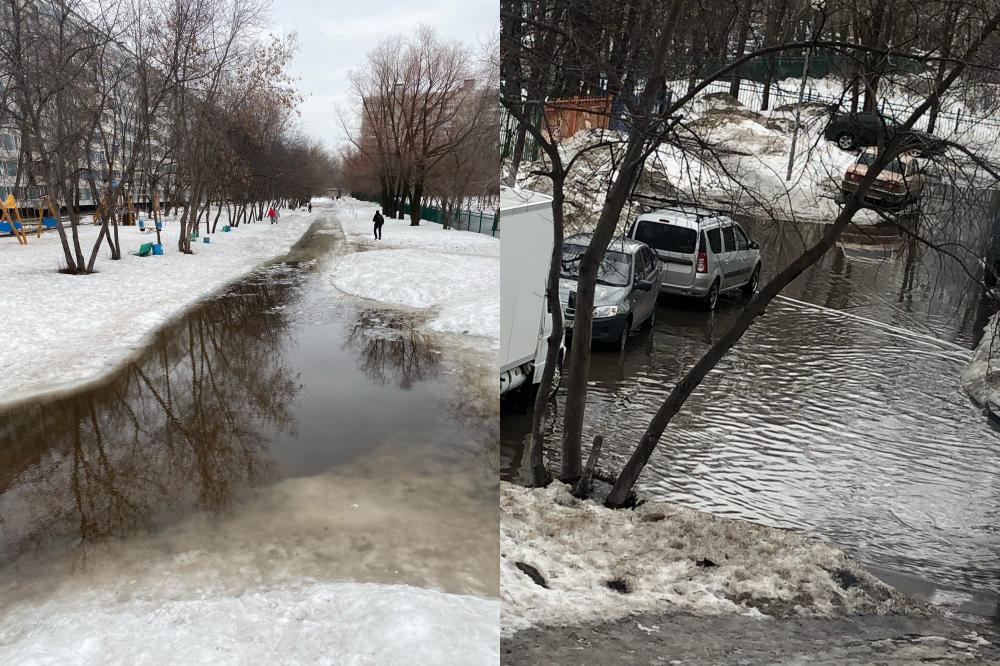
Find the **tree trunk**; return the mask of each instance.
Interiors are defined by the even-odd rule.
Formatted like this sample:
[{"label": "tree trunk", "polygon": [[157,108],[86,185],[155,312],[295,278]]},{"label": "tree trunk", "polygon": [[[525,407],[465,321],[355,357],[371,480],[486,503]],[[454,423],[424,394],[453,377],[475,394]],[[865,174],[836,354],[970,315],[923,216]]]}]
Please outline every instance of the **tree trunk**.
[{"label": "tree trunk", "polygon": [[589,376],[594,300],[598,270],[609,243],[614,233],[623,208],[644,160],[644,145],[649,127],[656,121],[649,116],[663,87],[663,79],[658,74],[664,71],[667,52],[673,40],[672,33],[684,0],[674,0],[666,25],[670,26],[655,44],[650,72],[654,72],[658,84],[645,86],[639,101],[637,121],[641,125],[630,132],[625,152],[617,177],[610,187],[590,243],[582,258],[578,280],[573,336],[568,369],[567,396],[563,424],[561,480],[572,483],[581,475],[581,442]]},{"label": "tree trunk", "polygon": [[[744,53],[747,44],[749,32],[749,22],[745,17],[739,16],[740,26],[737,39],[736,58],[741,57]],[[738,68],[734,73],[734,77],[730,85],[729,93],[734,99],[738,99],[742,80],[741,76],[742,68]]]},{"label": "tree trunk", "polygon": [[564,227],[563,210],[565,177],[560,166],[553,168],[552,180],[553,184],[552,204],[553,220],[553,247],[550,259],[546,293],[548,309],[552,316],[552,331],[547,341],[546,360],[535,401],[532,417],[530,460],[532,483],[536,488],[548,484],[549,475],[545,467],[544,453],[545,443],[542,431],[547,403],[550,395],[564,335],[563,313],[559,297],[559,285],[563,245]]},{"label": "tree trunk", "polygon": [[419,180],[414,183],[410,200],[410,226],[418,226],[421,220],[423,189],[423,183]]}]

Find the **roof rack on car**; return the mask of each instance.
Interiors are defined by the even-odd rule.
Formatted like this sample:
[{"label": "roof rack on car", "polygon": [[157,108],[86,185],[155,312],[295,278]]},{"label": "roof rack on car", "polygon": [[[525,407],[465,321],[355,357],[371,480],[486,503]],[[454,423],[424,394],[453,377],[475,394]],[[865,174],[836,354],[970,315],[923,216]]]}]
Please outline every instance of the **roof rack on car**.
[{"label": "roof rack on car", "polygon": [[667,210],[684,213],[688,215],[694,215],[698,224],[704,219],[711,219],[716,217],[722,213],[702,205],[680,199],[644,194],[634,194],[629,198],[633,202],[642,205],[656,206],[660,210]]}]

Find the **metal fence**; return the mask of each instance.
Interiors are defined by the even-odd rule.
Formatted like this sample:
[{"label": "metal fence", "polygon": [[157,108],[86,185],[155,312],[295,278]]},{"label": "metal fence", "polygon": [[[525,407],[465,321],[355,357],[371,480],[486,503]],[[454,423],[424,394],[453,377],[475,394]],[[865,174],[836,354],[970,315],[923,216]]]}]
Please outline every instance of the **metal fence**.
[{"label": "metal fence", "polygon": [[[1000,121],[992,117],[979,116],[958,110],[943,109],[938,113],[934,134],[943,138],[959,142],[975,141],[991,144],[1000,137]],[[761,82],[743,78],[739,90],[738,99],[746,108],[758,110],[762,107],[765,85]],[[517,123],[502,107],[501,112],[501,159],[511,156]],[[769,95],[769,107],[773,108],[798,102],[798,83],[792,88],[783,87],[776,81],[771,84]],[[843,108],[849,104],[849,98],[819,94],[807,85],[804,101],[831,105],[835,104]],[[881,112],[892,118],[904,119],[916,106],[882,100]],[[611,127],[615,129],[628,129],[619,116],[624,112],[624,105],[616,102],[612,109]],[[717,80],[706,86],[704,93],[730,92],[730,80]],[[526,142],[524,161],[537,160],[537,149],[529,135]],[[687,90],[687,81],[672,81],[667,85],[673,95],[685,94]]]},{"label": "metal fence", "polygon": [[[934,134],[943,138],[958,141],[967,141],[971,140],[993,143],[1000,135],[1000,122],[993,118],[976,116],[962,111],[941,110],[938,114]],[[762,107],[765,87],[763,83],[750,80],[742,80],[737,98],[747,108],[756,110]],[[783,88],[776,82],[771,85],[769,96],[769,108],[774,108],[787,104],[798,103],[798,81],[793,89]],[[806,86],[804,101],[838,106],[846,111],[849,106],[849,96],[839,97],[820,94]],[[915,108],[916,104],[910,105],[883,100],[880,106],[881,112],[891,118],[903,119]],[[730,92],[730,82],[725,80],[711,82],[705,89],[706,93]],[[686,93],[686,82],[672,82],[671,88],[676,95]]]},{"label": "metal fence", "polygon": [[[499,212],[461,210],[451,210],[449,228],[485,234],[495,237],[499,236]],[[421,206],[420,220],[444,225],[448,214],[444,209],[431,206]],[[378,196],[352,193],[353,198],[374,203],[380,203]],[[403,205],[403,213],[409,216],[412,206],[408,203]]]}]

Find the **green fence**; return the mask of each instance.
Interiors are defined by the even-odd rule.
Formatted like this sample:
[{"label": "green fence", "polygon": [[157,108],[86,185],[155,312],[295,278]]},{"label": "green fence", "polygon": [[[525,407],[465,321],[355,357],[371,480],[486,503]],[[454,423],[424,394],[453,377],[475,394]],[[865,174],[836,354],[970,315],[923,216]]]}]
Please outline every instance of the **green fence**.
[{"label": "green fence", "polygon": [[[457,210],[451,212],[450,228],[491,235],[495,237],[499,236],[499,213],[476,211]],[[444,225],[446,213],[443,209],[429,206],[421,206],[420,220]],[[359,194],[351,194],[357,199],[376,203],[380,203],[378,196]],[[409,203],[403,205],[403,212],[408,216],[412,210]]]}]

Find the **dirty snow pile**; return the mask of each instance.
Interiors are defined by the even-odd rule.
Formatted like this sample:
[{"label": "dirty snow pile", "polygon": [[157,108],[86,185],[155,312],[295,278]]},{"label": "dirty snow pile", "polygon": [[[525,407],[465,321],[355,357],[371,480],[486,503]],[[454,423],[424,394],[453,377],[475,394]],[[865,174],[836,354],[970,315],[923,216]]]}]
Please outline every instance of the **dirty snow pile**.
[{"label": "dirty snow pile", "polygon": [[[828,119],[828,110],[820,104],[804,104],[800,107],[799,130],[791,177],[786,179],[795,118],[794,108],[782,107],[763,112],[752,111],[725,93],[709,93],[696,98],[685,111],[685,117],[676,129],[677,141],[659,146],[647,159],[635,192],[694,201],[732,213],[775,216],[781,219],[832,222],[841,209],[836,199],[841,178],[847,167],[856,160],[856,154],[841,150],[821,137]],[[587,231],[596,223],[609,181],[622,161],[628,136],[624,131],[593,129],[579,132],[558,144],[564,165],[575,159],[566,184],[566,217],[570,231]],[[541,167],[539,163],[522,163],[518,179],[524,187],[550,193],[552,181],[535,174]],[[622,227],[635,215],[628,205],[623,212]],[[861,211],[858,222],[875,222],[875,217]]]},{"label": "dirty snow pile", "polygon": [[567,486],[556,482],[544,489],[528,489],[503,482],[501,490],[501,549],[502,631],[505,635],[537,625],[561,626],[616,619],[640,612],[684,612],[709,615],[736,613],[751,616],[833,616],[919,612],[919,608],[846,557],[841,550],[792,532],[719,517],[665,503],[647,503],[634,510],[613,511],[593,502],[574,500]]},{"label": "dirty snow pile", "polygon": [[402,665],[416,663],[438,665],[457,663],[487,665],[499,663],[498,601],[400,585],[315,582],[267,589],[248,590],[237,596],[204,592],[176,595],[171,599],[145,599],[141,589],[114,592],[96,589],[34,605],[25,604],[15,609],[0,626],[0,662],[7,664],[105,664],[110,662],[134,664],[274,664],[314,663]]},{"label": "dirty snow pile", "polygon": [[372,218],[378,205],[344,198],[336,202],[334,209],[348,239],[359,251],[348,254],[332,265],[332,284],[346,293],[398,306],[432,311],[426,326],[433,331],[483,337],[493,347],[497,347],[500,327],[500,314],[497,286],[499,282],[499,240],[488,235],[464,231],[443,229],[441,225],[425,221],[413,228],[408,220],[386,219],[382,231],[382,240],[374,240]]},{"label": "dirty snow pile", "polygon": [[972,359],[963,372],[961,378],[963,387],[973,400],[983,407],[990,406],[996,411],[1000,411],[1000,313],[993,315],[986,326],[982,341],[974,352]]},{"label": "dirty snow pile", "polygon": [[[29,234],[26,247],[9,237],[0,238],[0,280],[6,286],[0,310],[9,338],[0,353],[0,394],[5,402],[18,400],[100,379],[142,348],[151,334],[194,302],[207,297],[266,261],[285,254],[307,229],[318,213],[283,212],[277,226],[266,223],[244,224],[229,233],[212,234],[210,243],[193,244],[193,256],[176,251],[178,223],[168,220],[162,233],[164,255],[141,257],[130,255],[143,243],[156,241],[155,233],[141,233],[136,226],[121,226],[118,232],[124,259],[111,262],[106,246],[102,246],[95,267],[97,273],[84,276],[60,274],[64,254],[57,233],[49,231],[39,238]],[[100,226],[80,225],[81,244],[87,257],[99,233]]]}]

